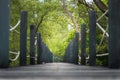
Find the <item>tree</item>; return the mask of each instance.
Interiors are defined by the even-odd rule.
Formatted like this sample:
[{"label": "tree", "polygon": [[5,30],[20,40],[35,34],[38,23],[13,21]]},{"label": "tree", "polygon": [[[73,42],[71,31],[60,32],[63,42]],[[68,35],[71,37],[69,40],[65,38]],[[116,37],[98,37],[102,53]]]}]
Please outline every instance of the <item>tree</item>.
[{"label": "tree", "polygon": [[[100,10],[104,13],[106,12],[107,9],[108,11],[108,7],[106,6],[107,0],[93,0],[95,4],[98,8]],[[89,8],[93,10],[94,8],[95,7],[91,7],[93,6],[85,1],[87,0],[78,0],[78,3],[81,4],[82,4]],[[105,15],[108,16],[108,14]]]}]

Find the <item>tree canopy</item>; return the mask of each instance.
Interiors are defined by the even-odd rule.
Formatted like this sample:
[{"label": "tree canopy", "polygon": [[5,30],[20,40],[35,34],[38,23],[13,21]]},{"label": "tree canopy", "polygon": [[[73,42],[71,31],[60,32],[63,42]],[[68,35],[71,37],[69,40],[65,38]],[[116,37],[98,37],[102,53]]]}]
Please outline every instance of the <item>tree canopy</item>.
[{"label": "tree canopy", "polygon": [[[36,33],[39,32],[41,33],[43,41],[44,41],[53,53],[56,56],[62,58],[64,54],[66,48],[70,41],[74,36],[75,31],[80,33],[80,29],[82,24],[86,24],[87,26],[87,31],[89,31],[88,27],[89,19],[89,10],[95,10],[97,13],[97,17],[98,17],[104,13],[107,9],[107,0],[94,0],[91,2],[89,3],[85,1],[87,0],[16,0],[10,0],[11,4],[11,9],[10,13],[11,17],[10,21],[10,25],[13,26],[20,20],[20,12],[23,11],[28,11],[28,27],[29,28],[30,25],[33,24],[36,26]],[[18,51],[19,49],[19,42],[18,44],[19,38],[19,33],[18,33],[15,31],[14,31],[10,33],[10,50],[13,51]],[[98,53],[102,53],[107,52],[107,48],[106,43],[107,45],[107,41],[105,38],[103,44]],[[102,36],[102,34],[101,32],[98,28],[97,33],[97,44],[98,46]],[[99,21],[99,23],[104,27],[102,28],[106,28],[107,24],[106,25],[107,20],[107,17],[104,17],[103,20]],[[30,30],[28,29],[28,38],[29,36]],[[19,26],[16,30],[19,32]],[[27,46],[29,50],[29,44]],[[87,54],[88,52],[88,46],[87,48]],[[87,40],[88,42],[88,38],[87,36]],[[28,43],[30,42],[28,40]],[[29,54],[29,51],[28,52]]]}]

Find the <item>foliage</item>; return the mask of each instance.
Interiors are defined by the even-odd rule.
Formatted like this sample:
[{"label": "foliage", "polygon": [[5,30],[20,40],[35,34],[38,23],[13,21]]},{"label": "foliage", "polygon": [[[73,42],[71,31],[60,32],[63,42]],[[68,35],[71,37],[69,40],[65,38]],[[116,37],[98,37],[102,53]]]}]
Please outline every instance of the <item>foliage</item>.
[{"label": "foliage", "polygon": [[108,0],[101,0],[107,5],[108,5]]},{"label": "foliage", "polygon": [[104,56],[102,57],[97,57],[96,61],[96,65],[104,66],[108,66],[108,56]]},{"label": "foliage", "polygon": [[[42,36],[43,41],[44,41],[53,53],[54,56],[61,58],[64,54],[66,48],[70,41],[74,36],[74,34],[76,31],[74,24],[71,18],[65,13],[63,8],[62,5],[62,0],[16,0],[11,0],[11,13],[10,11],[11,18],[10,25],[14,26],[20,18],[20,12],[23,11],[28,11],[28,32],[27,36],[29,37],[30,32],[29,27],[32,23],[33,24],[37,27],[36,28],[38,27],[38,32],[40,32]],[[90,8],[83,4],[78,4],[78,1],[76,0],[65,0],[67,1],[66,6],[67,4],[67,8],[72,14],[72,15],[76,20],[78,24],[80,31],[80,26],[84,23],[86,24],[87,28],[87,50],[87,55],[90,55],[88,54],[89,52],[89,12]],[[14,31],[10,33],[10,51],[15,51],[15,52],[19,51],[19,39],[19,34]],[[107,51],[107,44],[106,37],[98,53],[96,54],[106,53]],[[97,48],[98,46],[100,41],[102,37],[102,35],[101,31],[97,28]],[[102,16],[102,12],[93,4],[95,3],[90,3],[94,9],[97,13],[97,19],[101,14]],[[106,28],[107,24],[106,26],[107,19],[105,16],[103,19],[98,22],[104,27],[102,28]],[[29,39],[27,43],[28,44],[27,47],[28,53],[27,53],[29,56]],[[103,60],[99,60],[101,61],[97,61],[100,65],[101,65]],[[103,0],[103,1],[107,6],[107,0]],[[19,32],[19,26],[16,30]],[[14,57],[14,56],[10,54],[10,57]],[[18,64],[18,61],[16,61],[15,64]]]}]

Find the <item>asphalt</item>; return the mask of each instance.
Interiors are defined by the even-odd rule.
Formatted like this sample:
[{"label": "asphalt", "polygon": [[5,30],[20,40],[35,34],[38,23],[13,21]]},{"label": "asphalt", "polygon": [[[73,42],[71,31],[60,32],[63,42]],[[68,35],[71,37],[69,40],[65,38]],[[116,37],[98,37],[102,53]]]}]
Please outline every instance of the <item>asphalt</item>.
[{"label": "asphalt", "polygon": [[93,67],[89,66],[85,66],[77,65],[66,63],[46,63],[48,64],[36,65],[25,66],[19,67],[15,67],[4,69],[0,69],[0,80],[120,80],[120,69],[111,69],[103,67],[99,67],[95,66]]}]

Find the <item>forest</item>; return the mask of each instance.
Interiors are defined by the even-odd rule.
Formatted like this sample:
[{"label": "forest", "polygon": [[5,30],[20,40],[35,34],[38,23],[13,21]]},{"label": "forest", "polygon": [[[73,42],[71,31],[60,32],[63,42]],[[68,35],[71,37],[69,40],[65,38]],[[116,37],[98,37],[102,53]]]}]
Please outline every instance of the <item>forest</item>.
[{"label": "forest", "polygon": [[[27,36],[30,37],[30,26],[31,24],[36,26],[36,33],[39,32],[41,33],[42,40],[43,40],[45,44],[49,47],[50,51],[54,54],[53,55],[60,59],[54,59],[55,63],[56,62],[62,61],[62,59],[65,53],[65,49],[66,49],[69,43],[73,38],[74,37],[76,32],[80,33],[81,25],[84,24],[85,24],[87,28],[86,27],[87,38],[86,45],[87,43],[86,50],[86,57],[88,56],[89,52],[89,11],[91,10],[95,10],[96,12],[97,22],[98,24],[96,28],[97,28],[97,34],[96,32],[97,37],[96,46],[97,49],[96,54],[103,54],[108,53],[108,38],[107,34],[108,24],[107,25],[108,20],[108,16],[107,12],[106,12],[108,9],[108,0],[64,0],[10,0],[10,26],[12,27],[16,25],[20,20],[20,15],[21,11],[27,11],[28,13],[28,27]],[[19,51],[20,45],[19,41],[20,39],[19,30],[20,32],[20,27],[19,25],[16,29],[10,32],[10,51],[17,52]],[[108,58],[107,54],[106,56],[98,57],[97,56],[96,62],[97,60],[97,65],[107,66],[108,64],[107,60]],[[30,51],[29,53],[30,40],[28,39],[27,44],[27,55],[29,55]],[[19,65],[19,58],[17,61],[9,63],[11,64],[11,66]],[[10,53],[10,57],[13,58],[16,56]],[[104,16],[105,17],[99,18],[105,13],[106,13]],[[102,30],[101,31],[100,26],[102,26]],[[79,38],[79,44],[80,42],[80,36]],[[79,50],[79,55],[81,55],[81,54]],[[28,60],[29,62],[29,57]],[[106,36],[105,34],[106,32]]]}]

